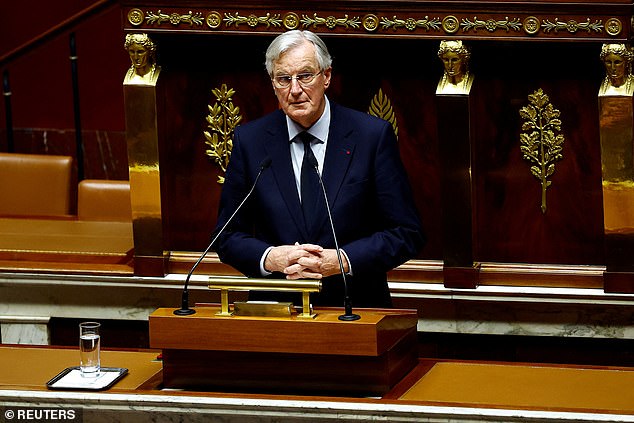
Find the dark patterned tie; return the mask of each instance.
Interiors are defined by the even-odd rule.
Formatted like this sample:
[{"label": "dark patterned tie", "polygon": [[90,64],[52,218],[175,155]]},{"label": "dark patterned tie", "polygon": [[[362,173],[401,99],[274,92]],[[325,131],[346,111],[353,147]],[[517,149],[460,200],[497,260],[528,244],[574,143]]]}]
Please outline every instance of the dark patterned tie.
[{"label": "dark patterned tie", "polygon": [[299,136],[304,145],[304,157],[302,162],[300,184],[302,208],[307,228],[310,232],[320,211],[316,209],[319,206],[320,190],[319,178],[315,167],[316,159],[311,148],[311,144],[316,138],[307,132],[302,132]]}]

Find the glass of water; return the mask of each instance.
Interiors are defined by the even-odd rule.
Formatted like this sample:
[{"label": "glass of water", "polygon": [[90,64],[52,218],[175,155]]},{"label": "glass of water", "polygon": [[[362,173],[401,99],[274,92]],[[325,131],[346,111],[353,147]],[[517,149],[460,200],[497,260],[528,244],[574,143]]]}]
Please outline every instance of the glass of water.
[{"label": "glass of water", "polygon": [[89,377],[95,377],[99,375],[100,369],[100,323],[96,322],[81,322],[79,326],[80,368],[82,376]]}]

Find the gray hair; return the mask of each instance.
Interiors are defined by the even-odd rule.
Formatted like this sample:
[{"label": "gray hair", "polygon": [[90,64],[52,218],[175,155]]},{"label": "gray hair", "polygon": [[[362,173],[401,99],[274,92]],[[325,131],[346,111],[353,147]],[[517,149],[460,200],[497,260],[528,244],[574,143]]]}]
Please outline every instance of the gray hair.
[{"label": "gray hair", "polygon": [[291,49],[298,47],[304,43],[309,42],[313,44],[315,48],[315,54],[318,65],[321,71],[325,70],[331,66],[332,62],[332,58],[323,40],[315,34],[309,31],[303,30],[292,30],[281,34],[274,39],[269,46],[266,52],[266,59],[265,64],[268,74],[272,77],[274,63],[286,52]]}]

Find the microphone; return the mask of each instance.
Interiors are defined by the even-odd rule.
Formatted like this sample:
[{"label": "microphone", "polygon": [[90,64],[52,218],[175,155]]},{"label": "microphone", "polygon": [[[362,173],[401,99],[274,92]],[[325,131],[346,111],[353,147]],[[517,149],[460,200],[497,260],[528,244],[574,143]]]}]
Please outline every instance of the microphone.
[{"label": "microphone", "polygon": [[249,191],[227,221],[213,238],[209,245],[192,267],[186,278],[182,294],[181,308],[174,311],[174,314],[182,316],[195,314],[197,312],[188,306],[188,284],[192,274],[210,250],[219,237],[224,231],[251,195],[254,190],[263,171],[270,166],[272,161],[270,157],[267,157],[261,162],[259,171]]},{"label": "microphone", "polygon": [[343,281],[344,285],[344,314],[339,316],[338,319],[344,321],[354,321],[360,319],[360,315],[352,313],[352,306],[348,291],[348,286],[340,250],[338,244],[336,233],[326,192],[319,170],[317,161],[314,155],[312,155],[307,158],[316,171],[323,194],[331,228],[335,245],[336,252]]}]

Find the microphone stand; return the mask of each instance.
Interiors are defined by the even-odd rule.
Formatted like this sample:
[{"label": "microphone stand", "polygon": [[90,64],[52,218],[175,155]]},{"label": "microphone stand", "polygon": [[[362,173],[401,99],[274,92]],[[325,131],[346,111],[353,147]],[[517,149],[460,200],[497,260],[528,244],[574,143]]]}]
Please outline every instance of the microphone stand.
[{"label": "microphone stand", "polygon": [[235,210],[210,243],[203,253],[192,267],[187,276],[184,285],[182,295],[181,308],[174,311],[175,315],[183,316],[195,314],[197,312],[193,309],[189,308],[188,283],[194,271],[202,261],[212,247],[213,245],[248,199],[254,190],[261,175],[264,169],[268,168],[271,163],[271,159],[267,157],[263,161],[260,166],[260,169],[248,193],[247,194]]},{"label": "microphone stand", "polygon": [[352,305],[350,297],[349,297],[347,281],[340,249],[338,243],[329,204],[323,181],[319,172],[317,162],[313,155],[312,159],[313,159],[312,163],[319,178],[320,185],[322,189],[331,228],[332,229],[336,252],[343,281],[344,285],[344,313],[337,318],[342,321],[354,321],[360,319],[360,315],[352,313]]}]

